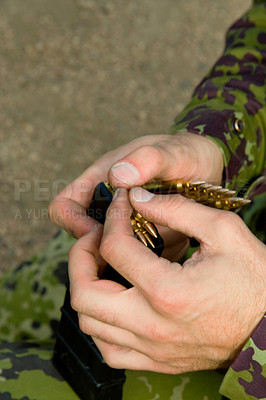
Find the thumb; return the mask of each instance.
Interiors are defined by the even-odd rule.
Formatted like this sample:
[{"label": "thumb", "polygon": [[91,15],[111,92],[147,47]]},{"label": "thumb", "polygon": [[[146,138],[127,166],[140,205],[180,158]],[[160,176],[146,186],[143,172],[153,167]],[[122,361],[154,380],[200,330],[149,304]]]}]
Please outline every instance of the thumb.
[{"label": "thumb", "polygon": [[113,165],[109,172],[109,179],[115,187],[121,187],[140,186],[150,180],[155,178],[165,180],[175,179],[177,175],[181,179],[186,177],[182,175],[188,174],[187,178],[190,178],[191,173],[188,171],[186,166],[195,164],[191,159],[192,156],[190,150],[185,145],[175,144],[174,150],[172,144],[171,146],[168,139],[157,144],[141,146],[125,156]]},{"label": "thumb", "polygon": [[190,237],[194,237],[200,242],[210,243],[213,244],[216,242],[218,233],[218,227],[217,227],[219,218],[224,211],[214,209],[198,203],[181,195],[155,195],[139,187],[136,187],[130,190],[129,195],[130,202],[133,208],[143,215],[143,217],[152,222],[171,228],[172,230],[181,232]]},{"label": "thumb", "polygon": [[164,138],[160,138],[157,142],[137,147],[114,164],[109,171],[108,178],[115,187],[125,187],[140,186],[152,179],[165,180],[177,179],[188,180],[192,179],[205,180],[216,183],[220,182],[223,168],[223,162],[221,153],[217,145],[209,139],[196,134],[186,133],[180,133],[176,135],[169,135]]}]

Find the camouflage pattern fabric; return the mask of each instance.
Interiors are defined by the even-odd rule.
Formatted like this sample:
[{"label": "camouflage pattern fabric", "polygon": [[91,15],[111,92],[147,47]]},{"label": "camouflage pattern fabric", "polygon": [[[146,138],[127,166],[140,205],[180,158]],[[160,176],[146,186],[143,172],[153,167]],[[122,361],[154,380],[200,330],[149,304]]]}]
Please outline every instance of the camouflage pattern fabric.
[{"label": "camouflage pattern fabric", "polygon": [[[259,0],[253,2],[253,7],[229,29],[226,39],[225,52],[195,90],[191,101],[185,109],[175,120],[169,132],[174,133],[185,130],[206,136],[213,140],[219,147],[223,155],[225,168],[224,175],[224,183],[228,188],[237,190],[240,196],[246,195],[253,200],[252,204],[241,211],[240,215],[251,230],[259,239],[265,243],[266,235],[265,229],[266,223],[266,167],[265,163],[266,137],[266,1]],[[232,400],[266,399],[266,321],[265,316],[236,360],[229,369],[220,388],[220,392]]]},{"label": "camouflage pattern fabric", "polygon": [[60,308],[62,304],[65,292],[65,284],[67,276],[67,263],[69,247],[76,241],[63,231],[60,231],[51,242],[45,251],[35,256],[29,261],[23,263],[14,269],[12,269],[0,280],[0,333],[1,341],[9,342],[30,340],[35,341],[51,340],[55,338],[55,332],[57,328],[60,317]]},{"label": "camouflage pattern fabric", "polygon": [[[241,195],[246,194],[253,199],[253,203],[240,215],[261,240],[265,240],[265,155],[266,111],[265,101],[266,87],[266,1],[257,0],[249,11],[228,30],[225,52],[207,76],[196,89],[190,103],[176,119],[169,133],[188,131],[208,136],[217,143],[223,154],[225,165],[224,179],[228,187],[237,189]],[[8,272],[0,282],[0,335],[2,343],[0,347],[0,400],[74,400],[78,398],[52,365],[51,359],[56,331],[65,290],[64,284],[67,274],[67,257],[68,251],[74,240],[61,230],[44,252]],[[240,354],[225,375],[223,371],[204,371],[182,374],[177,376],[135,371],[126,371],[127,378],[124,388],[123,400],[220,400],[224,399],[243,400],[266,399],[266,318],[264,318],[253,333]]]},{"label": "camouflage pattern fabric", "polygon": [[[38,345],[33,343],[25,342],[5,344],[0,346],[0,367],[1,371],[0,380],[0,400],[78,400],[78,397],[63,379],[54,367],[51,361],[52,351],[51,344],[43,343]],[[123,392],[123,400],[134,400],[139,399],[152,400],[157,399],[178,400],[182,399],[187,400],[220,400],[222,399],[217,390],[224,376],[216,371],[208,372],[204,371],[184,374],[178,376],[157,374],[149,372],[126,371],[126,381]]]},{"label": "camouflage pattern fabric", "polygon": [[[60,231],[45,251],[36,256],[31,260],[10,271],[0,282],[0,328],[2,344],[0,346],[0,400],[78,400],[77,396],[53,366],[52,361],[55,334],[60,316],[60,308],[62,304],[65,292],[65,283],[67,276],[67,263],[68,251],[74,240],[65,231]],[[134,400],[138,399],[147,400],[158,399],[181,400],[222,400],[218,390],[224,376],[224,372],[216,371],[204,371],[176,376],[148,372],[126,371],[126,382],[124,389],[123,400]]]},{"label": "camouflage pattern fabric", "polygon": [[[266,330],[266,315],[261,321],[259,325],[245,346],[240,354],[231,366],[230,370],[226,375],[221,387],[221,392],[230,395],[230,392],[234,391],[233,399],[266,399],[266,362],[265,358],[266,348],[265,334]],[[264,338],[261,333],[264,332]]]},{"label": "camouflage pattern fabric", "polygon": [[243,194],[257,178],[262,177],[265,166],[265,153],[266,105],[265,100],[266,92],[265,88],[266,82],[266,2],[255,2],[253,7],[229,29],[226,38],[226,47],[223,55],[216,63],[207,76],[202,81],[195,90],[191,101],[181,114],[176,118],[170,132],[187,131],[204,135],[215,141],[220,148],[224,158],[225,172],[224,176],[227,186],[232,189],[236,189]]}]

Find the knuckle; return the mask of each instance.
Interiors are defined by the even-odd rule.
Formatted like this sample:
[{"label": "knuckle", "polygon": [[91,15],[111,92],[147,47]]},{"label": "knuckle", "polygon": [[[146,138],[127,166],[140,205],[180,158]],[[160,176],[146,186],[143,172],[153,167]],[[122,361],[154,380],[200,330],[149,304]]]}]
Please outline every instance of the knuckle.
[{"label": "knuckle", "polygon": [[60,219],[62,218],[64,209],[63,208],[63,204],[59,195],[58,195],[49,203],[48,208],[48,215],[52,223],[59,225],[60,223]]},{"label": "knuckle", "polygon": [[109,345],[108,348],[106,348],[102,351],[101,352],[104,359],[107,365],[112,368],[119,369],[121,368],[120,362],[118,357],[117,356],[116,352],[113,351],[112,346],[113,345]]},{"label": "knuckle", "polygon": [[[185,289],[183,289],[177,293],[172,284],[166,284],[165,287],[157,288],[150,297],[149,301],[154,310],[159,314],[165,317],[169,317],[178,316],[190,313],[194,306],[195,302],[193,296],[188,296]],[[164,340],[165,342],[172,337],[165,336]]]},{"label": "knuckle", "polygon": [[[158,208],[158,215],[162,224],[174,230],[178,230],[176,228],[176,219],[183,207],[185,207],[185,202],[191,201],[180,195],[176,194],[177,195],[172,195],[164,196],[166,195],[158,196],[157,202],[158,200],[157,210]],[[186,214],[186,210],[185,209],[184,214]]]},{"label": "knuckle", "polygon": [[158,259],[159,267],[158,269],[155,263],[154,271],[156,271],[154,276],[149,285],[148,291],[149,295],[149,301],[154,309],[161,314],[166,314],[176,312],[176,304],[178,304],[179,298],[177,302],[176,290],[173,284],[173,281],[176,277],[176,272],[169,274],[168,278],[166,278],[165,272],[168,268],[171,262],[165,259]]},{"label": "knuckle", "polygon": [[79,326],[80,329],[83,333],[88,334],[92,332],[89,332],[88,326],[85,316],[83,314],[79,314],[78,318]]},{"label": "knuckle", "polygon": [[155,356],[154,362],[155,361],[162,363],[169,363],[169,355],[164,350],[160,350]]},{"label": "knuckle", "polygon": [[182,208],[187,201],[190,201],[184,197],[180,195],[171,195],[167,200],[164,205],[167,215],[168,213],[171,217],[173,215]]},{"label": "knuckle", "polygon": [[[212,353],[210,356],[211,358],[215,360],[215,364],[214,368],[217,368],[217,366],[222,366],[225,361],[227,360],[231,360],[235,357],[232,357],[232,350],[230,349],[220,348],[216,348]],[[237,346],[233,347],[236,348]]]},{"label": "knuckle", "polygon": [[239,216],[232,212],[224,211],[225,212],[221,212],[214,217],[213,225],[216,231],[218,231],[222,237],[228,237],[229,234],[230,238],[233,233],[239,228],[241,220]]},{"label": "knuckle", "polygon": [[157,164],[157,163],[161,163],[163,160],[163,155],[162,151],[160,147],[155,145],[145,145],[141,147],[141,152],[142,156],[144,159],[148,158],[152,160]]},{"label": "knuckle", "polygon": [[149,338],[153,343],[160,344],[160,345],[165,344],[171,343],[172,337],[168,331],[158,326],[158,324],[150,324],[150,323],[146,326],[145,331],[145,337]]},{"label": "knuckle", "polygon": [[48,207],[48,215],[51,221],[54,222],[54,212],[56,209],[56,204],[57,204],[54,198],[49,204]]},{"label": "knuckle", "polygon": [[72,309],[78,312],[80,309],[80,305],[78,296],[77,296],[76,293],[72,294],[70,300],[70,304]]},{"label": "knuckle", "polygon": [[115,234],[109,234],[109,235],[105,237],[103,241],[101,242],[99,250],[100,252],[100,254],[106,262],[110,262],[111,259],[112,261],[112,257],[116,251],[117,247],[117,243],[119,243],[119,235]]},{"label": "knuckle", "polygon": [[160,349],[156,349],[152,348],[147,354],[147,356],[153,360],[153,361],[162,363],[166,363],[168,362],[168,358],[164,351],[163,351]]},{"label": "knuckle", "polygon": [[77,249],[79,245],[79,242],[78,241],[73,244],[71,246],[68,252],[68,259],[70,260],[75,258],[76,256]]},{"label": "knuckle", "polygon": [[81,310],[81,301],[80,296],[77,291],[77,290],[70,289],[70,304],[73,310],[77,311],[77,312]]},{"label": "knuckle", "polygon": [[175,361],[179,353],[176,347],[172,345],[169,340],[169,343],[164,344],[158,343],[153,344],[149,349],[146,354],[148,357],[157,362],[164,363],[169,365]]},{"label": "knuckle", "polygon": [[153,308],[159,313],[165,315],[172,315],[172,314],[175,310],[175,306],[173,296],[168,292],[170,291],[166,288],[162,287],[161,288],[157,288],[152,297],[151,300]]},{"label": "knuckle", "polygon": [[104,238],[105,239],[101,242],[99,250],[101,255],[105,261],[108,261],[113,252],[115,245],[114,241],[112,236],[109,235],[108,237]]}]

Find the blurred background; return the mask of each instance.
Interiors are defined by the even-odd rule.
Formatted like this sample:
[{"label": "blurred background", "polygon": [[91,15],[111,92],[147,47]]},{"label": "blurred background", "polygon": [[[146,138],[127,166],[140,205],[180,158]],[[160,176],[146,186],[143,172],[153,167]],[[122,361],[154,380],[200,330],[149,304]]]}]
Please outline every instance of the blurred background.
[{"label": "blurred background", "polygon": [[1,0],[0,7],[0,185],[1,198],[0,219],[0,272],[30,257],[45,246],[58,229],[50,223],[47,213],[47,206],[54,195],[77,176],[95,160],[107,151],[138,136],[146,134],[166,133],[174,118],[187,103],[195,86],[209,69],[223,50],[225,30],[250,6],[252,0],[192,0],[188,1],[166,0]]}]

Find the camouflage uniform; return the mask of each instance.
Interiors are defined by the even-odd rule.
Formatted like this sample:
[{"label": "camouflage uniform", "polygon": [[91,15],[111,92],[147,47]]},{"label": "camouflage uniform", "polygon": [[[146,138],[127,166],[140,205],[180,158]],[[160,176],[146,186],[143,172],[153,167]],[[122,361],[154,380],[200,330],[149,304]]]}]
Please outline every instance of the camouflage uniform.
[{"label": "camouflage uniform", "polygon": [[[261,240],[265,240],[265,213],[265,156],[266,110],[265,102],[266,86],[266,2],[258,0],[248,12],[229,29],[224,53],[207,76],[196,89],[190,103],[174,122],[170,132],[187,131],[208,136],[217,143],[223,154],[225,165],[224,180],[228,187],[237,189],[241,196],[245,194],[253,199],[252,206],[246,207],[242,217],[251,229]],[[44,252],[8,272],[0,282],[0,330],[2,342],[0,349],[0,400],[73,400],[78,398],[54,368],[51,361],[53,345],[65,289],[64,283],[67,275],[67,258],[68,250],[74,240],[61,230]],[[238,400],[266,399],[266,315],[257,327],[239,355],[227,372],[223,371],[204,371],[174,375],[167,375],[148,372],[126,371],[127,378],[124,388],[123,400],[139,399],[144,400],[217,400],[225,399]]]}]

